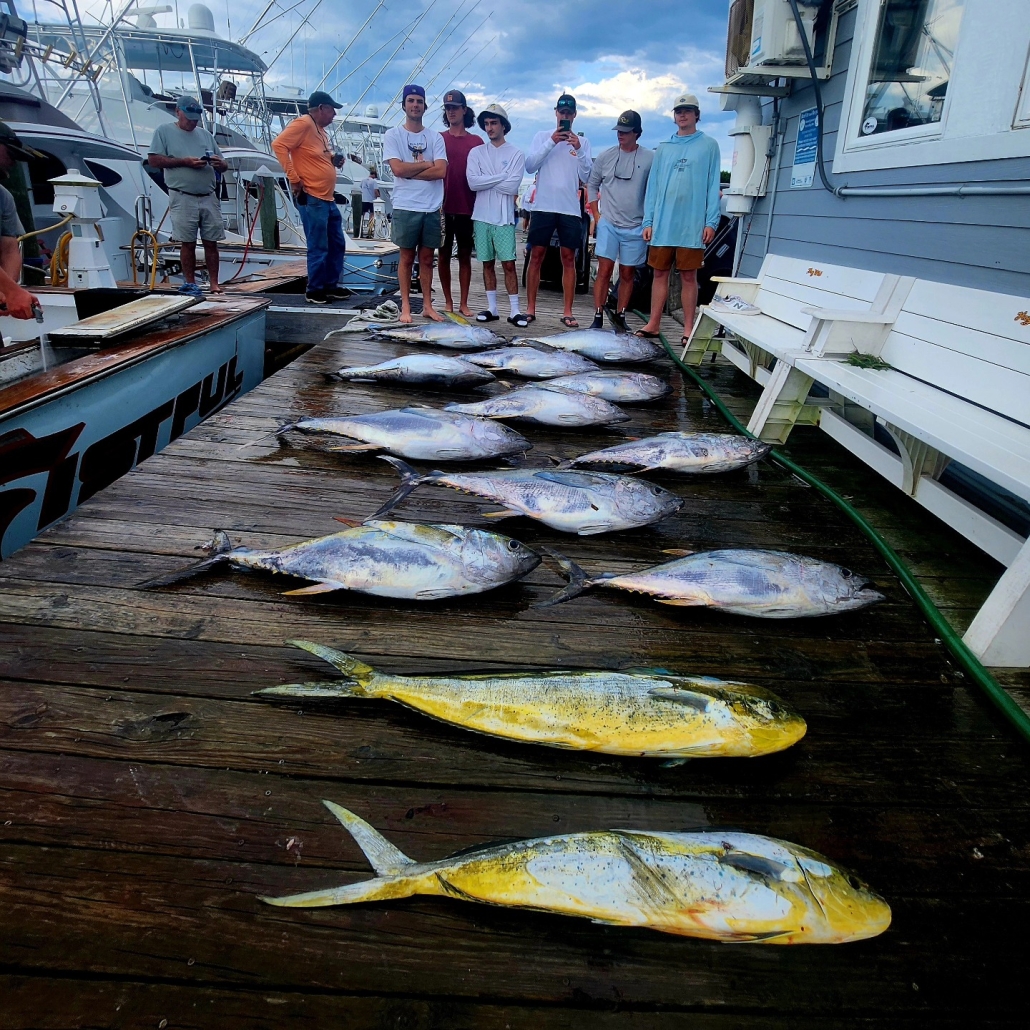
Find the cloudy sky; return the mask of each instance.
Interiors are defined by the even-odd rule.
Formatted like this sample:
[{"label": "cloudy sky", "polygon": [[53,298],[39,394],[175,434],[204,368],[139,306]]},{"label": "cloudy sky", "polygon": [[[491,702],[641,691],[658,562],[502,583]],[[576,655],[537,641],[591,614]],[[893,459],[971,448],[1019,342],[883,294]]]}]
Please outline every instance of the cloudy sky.
[{"label": "cloudy sky", "polygon": [[[734,117],[723,113],[706,87],[722,83],[728,0],[566,0],[560,5],[534,0],[359,0],[345,4],[337,0],[267,0],[209,0],[217,34],[239,41],[268,7],[264,26],[246,43],[270,64],[266,88],[290,84],[310,90],[346,51],[325,83],[341,103],[377,104],[389,121],[398,108],[386,106],[428,53],[428,58],[413,79],[426,85],[432,110],[438,114],[441,95],[448,87],[462,88],[477,111],[490,102],[502,102],[513,123],[512,142],[525,148],[537,130],[554,127],[553,104],[563,88],[577,96],[580,113],[575,126],[591,139],[595,153],[614,142],[613,121],[628,107],[642,113],[645,145],[653,145],[674,131],[669,103],[684,90],[698,94],[703,108],[702,128],[719,139],[727,168],[733,150],[726,132]],[[172,12],[155,15],[159,26],[169,27],[188,18],[189,1],[174,0]],[[110,21],[111,2],[92,2],[83,7],[96,19]],[[36,0],[40,20],[53,18],[51,4]],[[397,49],[415,19],[425,14],[409,40]],[[355,39],[355,35],[373,11],[374,18]],[[157,6],[159,0],[141,0],[140,6]]]}]

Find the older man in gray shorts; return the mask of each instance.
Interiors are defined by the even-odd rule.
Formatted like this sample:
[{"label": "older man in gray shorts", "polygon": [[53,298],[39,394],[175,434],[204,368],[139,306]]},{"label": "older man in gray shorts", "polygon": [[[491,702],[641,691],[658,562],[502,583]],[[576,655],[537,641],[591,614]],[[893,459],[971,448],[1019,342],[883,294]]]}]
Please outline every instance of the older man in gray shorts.
[{"label": "older man in gray shorts", "polygon": [[201,235],[211,291],[220,294],[218,241],[225,238],[225,230],[216,189],[216,172],[225,173],[227,167],[212,133],[199,125],[204,110],[194,97],[181,96],[176,104],[176,122],[163,124],[155,131],[148,157],[149,166],[163,171],[168,193],[173,239],[181,244],[180,253],[184,283],[179,292],[202,297],[202,290],[195,281],[197,233]]}]

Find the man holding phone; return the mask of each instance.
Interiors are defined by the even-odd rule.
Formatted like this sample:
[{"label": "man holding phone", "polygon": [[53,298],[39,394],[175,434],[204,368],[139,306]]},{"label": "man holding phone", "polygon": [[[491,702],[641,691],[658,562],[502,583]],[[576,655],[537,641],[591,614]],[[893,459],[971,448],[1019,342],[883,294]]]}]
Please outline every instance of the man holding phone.
[{"label": "man holding phone", "polygon": [[564,92],[558,99],[555,109],[557,127],[552,133],[544,130],[535,135],[526,157],[526,172],[537,174],[537,186],[527,239],[530,255],[527,279],[527,320],[535,322],[535,309],[541,270],[552,236],[557,232],[563,269],[564,312],[560,322],[569,330],[580,327],[572,312],[576,279],[575,256],[582,239],[582,211],[580,199],[580,184],[587,181],[592,167],[590,142],[571,130],[577,111],[575,98]]},{"label": "man holding phone", "polygon": [[204,109],[192,96],[180,96],[176,104],[176,121],[162,124],[155,130],[147,160],[150,167],[162,170],[168,191],[172,238],[180,243],[180,258],[184,282],[178,292],[201,297],[203,292],[195,280],[197,233],[201,235],[211,292],[220,294],[218,241],[225,239],[225,230],[216,189],[216,171],[223,174],[228,167],[212,134],[199,125]]},{"label": "man holding phone", "polygon": [[336,170],[344,164],[344,156],[335,152],[326,131],[341,106],[327,93],[317,89],[309,97],[307,114],[294,119],[272,142],[273,151],[286,173],[304,228],[307,250],[307,303],[323,305],[350,295],[338,286],[344,264],[346,244],[341,213],[335,200]]}]

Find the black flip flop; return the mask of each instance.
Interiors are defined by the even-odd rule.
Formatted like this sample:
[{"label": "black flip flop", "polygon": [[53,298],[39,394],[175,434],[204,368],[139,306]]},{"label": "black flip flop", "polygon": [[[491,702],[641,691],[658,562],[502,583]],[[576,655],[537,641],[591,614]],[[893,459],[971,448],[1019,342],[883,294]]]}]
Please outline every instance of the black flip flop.
[{"label": "black flip flop", "polygon": [[488,310],[480,311],[475,317],[475,321],[483,323],[500,320],[500,316]]},{"label": "black flip flop", "polygon": [[659,332],[652,332],[642,329],[635,331],[634,335],[640,338],[647,339],[657,339],[661,336]]},{"label": "black flip flop", "polygon": [[507,321],[512,325],[519,328],[524,328],[529,326],[530,322],[530,317],[520,313],[507,318]]}]

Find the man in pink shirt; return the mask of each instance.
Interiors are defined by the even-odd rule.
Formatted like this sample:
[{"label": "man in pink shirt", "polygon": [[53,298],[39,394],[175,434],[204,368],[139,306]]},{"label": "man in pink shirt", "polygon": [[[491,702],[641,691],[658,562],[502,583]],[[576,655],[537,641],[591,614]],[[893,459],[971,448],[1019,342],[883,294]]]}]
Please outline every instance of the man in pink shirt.
[{"label": "man in pink shirt", "polygon": [[443,244],[439,252],[439,273],[446,311],[454,311],[451,287],[450,260],[456,242],[457,248],[460,298],[458,310],[464,317],[473,317],[468,305],[468,298],[471,281],[471,256],[474,244],[472,214],[476,196],[469,186],[466,177],[468,153],[474,148],[483,144],[483,138],[466,130],[474,124],[474,113],[467,105],[465,95],[459,90],[450,90],[443,97],[445,130],[442,134],[447,154],[447,173],[444,181],[443,226]]}]

